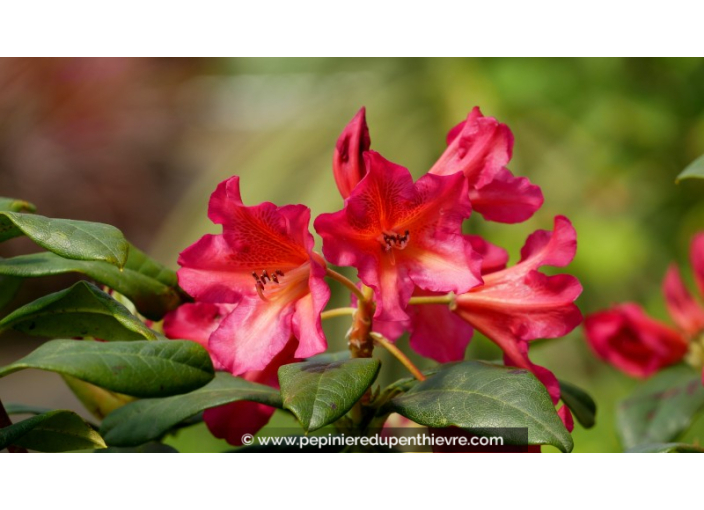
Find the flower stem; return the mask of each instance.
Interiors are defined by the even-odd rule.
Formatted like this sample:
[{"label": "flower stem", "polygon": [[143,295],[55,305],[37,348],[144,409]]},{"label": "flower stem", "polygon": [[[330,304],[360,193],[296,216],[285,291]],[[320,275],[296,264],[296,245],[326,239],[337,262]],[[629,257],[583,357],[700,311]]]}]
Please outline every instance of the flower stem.
[{"label": "flower stem", "polygon": [[411,361],[405,354],[381,334],[372,331],[371,335],[373,338],[375,343],[386,349],[402,363],[417,380],[422,381],[426,380],[426,378],[422,373]]},{"label": "flower stem", "polygon": [[350,291],[354,293],[361,302],[366,300],[365,296],[359,288],[353,282],[343,275],[329,268],[326,268],[326,275],[331,278],[337,281],[347,287]]},{"label": "flower stem", "polygon": [[[0,429],[11,426],[12,423],[1,401],[0,402]],[[25,448],[12,445],[8,445],[7,448],[8,452],[13,453],[27,453],[27,450]]]},{"label": "flower stem", "polygon": [[357,312],[357,308],[351,307],[342,307],[339,308],[327,310],[321,313],[321,320],[325,320],[331,318],[349,315],[353,315]]},{"label": "flower stem", "polygon": [[416,296],[411,298],[409,304],[414,305],[444,304],[450,305],[451,308],[453,308],[455,303],[455,293],[450,293],[443,296]]}]

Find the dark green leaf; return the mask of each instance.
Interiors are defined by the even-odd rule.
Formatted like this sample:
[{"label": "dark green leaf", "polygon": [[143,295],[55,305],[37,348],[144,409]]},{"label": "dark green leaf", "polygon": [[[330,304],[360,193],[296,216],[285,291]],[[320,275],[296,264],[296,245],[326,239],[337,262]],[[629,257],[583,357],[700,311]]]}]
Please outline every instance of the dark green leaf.
[{"label": "dark green leaf", "polygon": [[697,159],[691,163],[680,173],[676,179],[676,183],[684,179],[693,178],[704,178],[704,154]]},{"label": "dark green leaf", "polygon": [[[571,451],[573,447],[572,438],[558,416],[545,387],[527,370],[493,365],[483,362],[469,361],[452,365],[414,386],[405,393],[391,400],[390,405],[393,410],[417,423],[431,427],[441,427],[456,426],[471,430],[479,435],[491,435],[496,433],[496,429],[527,428],[529,445],[550,444],[563,451]],[[509,444],[515,444],[519,441],[508,434],[503,439]]]},{"label": "dark green leaf", "polygon": [[38,215],[18,213],[7,211],[0,211],[0,242],[19,236],[25,235],[40,246],[67,259],[103,261],[121,267],[126,263],[129,246],[122,233],[116,228],[106,224],[64,219],[53,219]]},{"label": "dark green leaf", "polygon": [[118,409],[107,416],[101,426],[101,432],[110,446],[135,446],[160,437],[173,427],[204,410],[233,402],[244,400],[257,402],[274,407],[282,408],[281,396],[278,391],[270,387],[242,379],[223,372],[218,372],[213,380],[207,385],[190,393],[162,399],[147,399],[136,401]]},{"label": "dark green leaf", "polygon": [[698,446],[682,443],[651,443],[649,444],[645,444],[639,445],[628,450],[626,453],[704,453],[704,449]]},{"label": "dark green leaf", "polygon": [[3,197],[0,197],[0,211],[8,211],[24,213],[25,212],[32,213],[36,211],[36,207],[32,204],[23,200],[16,199]]},{"label": "dark green leaf", "polygon": [[340,361],[349,360],[351,357],[351,353],[348,349],[343,351],[335,352],[326,352],[312,357],[307,359],[306,361],[321,363],[330,363]]},{"label": "dark green leaf", "polygon": [[174,309],[181,303],[181,297],[176,288],[167,286],[155,279],[127,268],[121,270],[107,262],[68,260],[52,253],[39,253],[0,260],[0,275],[7,275],[25,278],[41,277],[72,272],[81,273],[115,290],[130,299],[144,316],[153,320],[159,320],[170,310]]},{"label": "dark green leaf", "polygon": [[628,398],[620,403],[617,410],[617,424],[624,448],[628,449],[643,443],[667,443],[675,440],[688,429],[696,414],[704,408],[704,388],[701,381],[701,372],[684,365],[678,365],[661,371],[643,384]]},{"label": "dark green leaf", "polygon": [[596,408],[596,404],[589,394],[583,390],[565,381],[559,381],[562,400],[571,411],[580,424],[586,428],[590,428],[594,426],[595,422]]},{"label": "dark green leaf", "polygon": [[23,280],[20,278],[9,276],[4,276],[0,275],[0,310],[10,303],[14,298],[21,285]]},{"label": "dark green leaf", "polygon": [[99,434],[77,414],[66,410],[56,410],[35,416],[4,428],[0,429],[0,450],[10,445],[20,446],[29,449],[45,452],[59,452],[100,448],[105,448],[105,443]]},{"label": "dark green leaf", "polygon": [[162,443],[154,442],[151,442],[135,447],[111,447],[96,450],[95,453],[180,453],[176,449],[171,446]]},{"label": "dark green leaf", "polygon": [[16,310],[0,321],[0,331],[11,328],[32,335],[51,337],[93,337],[105,340],[123,340],[156,339],[156,334],[148,328],[123,305],[91,283],[80,281],[68,289],[44,296]]},{"label": "dark green leaf", "polygon": [[215,376],[208,352],[196,342],[182,340],[107,342],[64,340],[54,340],[47,342],[25,357],[0,369],[0,378],[22,369],[33,368],[69,375],[107,389],[136,397],[161,397],[187,392],[207,384]]},{"label": "dark green leaf", "polygon": [[284,408],[290,410],[298,419],[306,432],[314,431],[337,420],[350,410],[376,378],[380,367],[379,361],[371,358],[357,358],[330,363],[310,361],[285,365],[279,369],[278,374]]},{"label": "dark green leaf", "polygon": [[153,279],[168,287],[176,287],[178,282],[176,272],[167,268],[150,257],[130,243],[129,254],[125,268]]},{"label": "dark green leaf", "polygon": [[51,411],[51,409],[42,407],[22,404],[16,403],[5,403],[4,406],[6,410],[9,415],[16,414],[35,414],[33,415],[42,414]]}]

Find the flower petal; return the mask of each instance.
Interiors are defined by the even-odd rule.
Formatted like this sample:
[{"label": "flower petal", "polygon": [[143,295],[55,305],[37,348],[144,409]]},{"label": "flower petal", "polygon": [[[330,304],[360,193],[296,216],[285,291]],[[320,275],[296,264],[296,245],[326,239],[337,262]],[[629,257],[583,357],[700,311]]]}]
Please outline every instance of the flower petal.
[{"label": "flower petal", "polygon": [[431,169],[430,173],[440,175],[451,175],[458,172],[462,172],[468,180],[470,187],[481,187],[492,181],[496,175],[509,161],[512,155],[513,135],[507,126],[490,117],[484,117],[478,107],[474,107],[461,127],[457,126],[448,134],[448,147]]},{"label": "flower petal", "polygon": [[691,262],[696,282],[701,296],[704,296],[704,233],[695,234],[691,244],[690,253]]},{"label": "flower petal", "polygon": [[589,344],[599,357],[626,373],[635,377],[648,377],[662,368],[681,360],[688,350],[687,342],[679,332],[645,314],[641,307],[633,303],[626,303],[607,310],[589,315],[585,320],[585,332]]},{"label": "flower petal", "polygon": [[469,195],[473,209],[484,216],[485,220],[511,224],[523,222],[528,219],[542,206],[544,200],[541,188],[533,184],[526,177],[514,177],[508,169],[502,168],[490,182],[480,188],[470,188]]},{"label": "flower petal", "polygon": [[364,152],[370,149],[370,138],[365,116],[365,110],[363,106],[342,132],[336,144],[333,160],[333,172],[337,186],[343,198],[347,198],[366,173],[365,163],[363,157]]},{"label": "flower petal", "polygon": [[466,349],[473,335],[473,328],[466,322],[456,315],[452,313],[447,305],[411,305],[408,310],[411,320],[410,347],[422,356],[428,357],[440,363],[447,363],[464,359]]},{"label": "flower petal", "polygon": [[488,242],[478,235],[467,235],[466,238],[468,238],[475,252],[477,252],[482,259],[481,272],[484,275],[504,269],[508,261],[508,254],[506,250],[493,244]]},{"label": "flower petal", "polygon": [[701,306],[697,303],[687,289],[681,277],[679,270],[675,264],[671,264],[667,271],[663,283],[663,292],[667,308],[672,318],[679,328],[690,335],[695,335],[704,329],[704,311]]},{"label": "flower petal", "polygon": [[321,321],[321,314],[330,297],[330,289],[324,280],[326,272],[324,267],[312,259],[310,275],[308,282],[310,293],[296,301],[296,306],[292,324],[294,336],[300,340],[295,356],[299,358],[307,358],[325,351],[328,346],[323,331]]}]

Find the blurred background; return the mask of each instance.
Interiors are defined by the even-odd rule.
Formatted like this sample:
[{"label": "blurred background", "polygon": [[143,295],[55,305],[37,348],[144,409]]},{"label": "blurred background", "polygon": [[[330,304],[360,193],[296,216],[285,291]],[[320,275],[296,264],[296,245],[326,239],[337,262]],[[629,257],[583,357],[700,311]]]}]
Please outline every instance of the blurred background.
[{"label": "blurred background", "polygon": [[[556,214],[568,216],[578,230],[578,254],[569,269],[585,286],[578,303],[584,314],[627,300],[641,302],[654,317],[668,321],[659,287],[669,261],[678,261],[689,279],[688,247],[692,234],[704,228],[704,181],[673,182],[678,172],[704,152],[704,60],[693,59],[163,59],[0,59],[0,195],[28,200],[47,216],[107,222],[120,228],[132,242],[174,269],[178,253],[205,233],[218,231],[206,218],[207,202],[217,183],[234,174],[240,175],[243,202],[303,203],[311,207],[314,215],[342,208],[331,171],[332,152],[339,133],[361,106],[366,106],[373,148],[420,178],[444,150],[446,133],[476,105],[511,128],[515,137],[514,157],[508,168],[542,187],[546,205],[529,221],[515,226],[484,222],[478,215],[467,222],[467,229],[507,248],[515,262],[525,237],[537,228],[550,229]],[[579,328],[566,338],[533,343],[532,359],[592,393],[598,404],[597,426],[587,431],[576,424],[575,451],[620,451],[614,424],[614,407],[637,383],[595,359]],[[81,407],[55,375],[25,371],[0,380],[0,396],[5,401],[77,409]],[[27,281],[12,307],[70,285],[71,277]],[[40,341],[7,333],[0,337],[0,363],[9,363],[33,349]],[[469,348],[469,357],[499,358],[499,351],[477,335]],[[325,325],[332,347],[343,350],[346,325],[340,318]],[[0,245],[0,256],[6,257],[37,250],[21,239]],[[704,423],[700,420],[684,439],[704,438]],[[347,296],[334,286],[334,303],[344,306]],[[222,444],[212,441],[202,448],[222,449]],[[182,449],[189,449],[189,438],[180,438]],[[406,375],[388,359],[397,376]]]}]

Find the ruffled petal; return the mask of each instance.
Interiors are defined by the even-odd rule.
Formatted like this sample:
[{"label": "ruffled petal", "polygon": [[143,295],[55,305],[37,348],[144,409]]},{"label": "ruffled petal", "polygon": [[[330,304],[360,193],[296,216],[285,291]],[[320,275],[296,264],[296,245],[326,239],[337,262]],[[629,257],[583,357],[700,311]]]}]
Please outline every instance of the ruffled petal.
[{"label": "ruffled petal", "polygon": [[470,188],[469,195],[473,209],[484,216],[485,220],[511,224],[523,222],[528,219],[542,206],[544,199],[541,189],[524,177],[514,177],[508,169],[503,168],[496,175],[493,180],[480,188]]},{"label": "ruffled petal", "polygon": [[347,198],[354,188],[365,175],[366,171],[363,155],[370,147],[370,138],[365,116],[365,109],[363,106],[342,132],[336,144],[333,160],[333,172],[338,189],[343,198]]},{"label": "ruffled petal", "polygon": [[573,417],[569,409],[565,404],[558,409],[557,413],[560,418],[568,431],[571,433],[574,429],[574,422]]},{"label": "ruffled petal", "polygon": [[461,171],[468,180],[470,187],[481,187],[492,181],[496,175],[509,161],[512,155],[513,135],[507,126],[490,117],[484,117],[476,106],[468,116],[466,121],[452,129],[448,135],[448,147],[431,169],[430,173],[440,175],[450,175]]},{"label": "ruffled petal", "polygon": [[477,235],[468,235],[464,236],[469,240],[474,251],[479,254],[482,260],[481,265],[481,274],[484,275],[504,269],[508,261],[508,251],[489,242]]},{"label": "ruffled petal", "polygon": [[668,310],[672,318],[679,328],[690,335],[694,335],[700,332],[704,329],[704,310],[694,299],[687,289],[682,279],[679,271],[676,265],[672,264],[668,269],[663,284],[663,292]]},{"label": "ruffled petal", "polygon": [[321,314],[330,297],[330,289],[324,280],[326,272],[324,267],[312,259],[310,275],[308,282],[310,293],[296,301],[295,310],[292,323],[294,336],[299,339],[298,349],[294,355],[298,358],[306,358],[324,352],[328,346],[323,331],[321,321]]},{"label": "ruffled petal", "polygon": [[599,357],[631,376],[646,378],[664,367],[680,361],[687,352],[687,342],[679,332],[645,314],[641,307],[633,303],[626,303],[607,310],[589,315],[585,320],[585,332],[589,344]]}]

